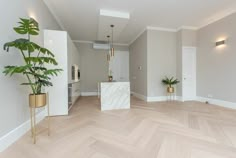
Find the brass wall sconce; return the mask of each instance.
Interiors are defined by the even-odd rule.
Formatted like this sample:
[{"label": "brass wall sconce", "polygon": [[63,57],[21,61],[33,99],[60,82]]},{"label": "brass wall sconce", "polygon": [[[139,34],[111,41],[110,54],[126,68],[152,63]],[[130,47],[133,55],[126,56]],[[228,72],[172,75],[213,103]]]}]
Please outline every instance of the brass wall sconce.
[{"label": "brass wall sconce", "polygon": [[226,41],[227,40],[220,40],[222,41],[217,41],[216,43],[216,47],[220,46],[225,45]]}]

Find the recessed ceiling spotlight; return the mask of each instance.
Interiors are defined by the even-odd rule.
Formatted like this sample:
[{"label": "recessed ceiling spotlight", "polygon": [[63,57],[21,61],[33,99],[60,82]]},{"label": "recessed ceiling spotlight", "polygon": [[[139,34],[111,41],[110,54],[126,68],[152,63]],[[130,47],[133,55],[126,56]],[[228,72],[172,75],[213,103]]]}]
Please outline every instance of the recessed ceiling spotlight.
[{"label": "recessed ceiling spotlight", "polygon": [[113,11],[109,10],[100,9],[100,16],[104,16],[115,17],[119,18],[130,19],[130,14],[126,12]]}]

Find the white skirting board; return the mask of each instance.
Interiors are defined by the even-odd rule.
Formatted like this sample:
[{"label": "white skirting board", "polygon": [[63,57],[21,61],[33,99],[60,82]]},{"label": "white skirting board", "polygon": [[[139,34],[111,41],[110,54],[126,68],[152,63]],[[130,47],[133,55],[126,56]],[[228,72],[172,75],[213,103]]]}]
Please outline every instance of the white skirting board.
[{"label": "white skirting board", "polygon": [[[219,106],[232,109],[236,109],[236,103],[225,101],[217,99],[208,98],[200,97],[195,97],[197,98],[193,101],[206,102],[206,101],[210,104]],[[131,94],[136,97],[144,101],[149,102],[157,102],[166,101],[168,99],[167,96],[150,97],[145,96],[134,92],[131,93]],[[183,102],[183,100],[181,96],[175,96],[174,100]]]},{"label": "white skirting board", "polygon": [[197,97],[197,101],[202,102],[208,102],[210,104],[219,106],[227,108],[236,109],[236,103],[225,101],[216,99],[208,98],[201,97]]},{"label": "white skirting board", "polygon": [[[30,119],[29,120],[25,122],[19,126],[2,137],[0,139],[0,152],[4,151],[7,148],[21,137],[30,130],[31,126]],[[46,110],[44,110],[42,111],[36,115],[36,119],[37,123],[38,123],[44,119],[46,115]]]},{"label": "white skirting board", "polygon": [[133,92],[130,93],[137,98],[138,98],[144,101],[147,101],[147,97],[143,95]]},{"label": "white skirting board", "polygon": [[169,100],[181,101],[182,103],[182,100],[183,102],[182,97],[178,96],[171,96],[171,99],[170,96],[159,96],[157,97],[147,97],[147,100],[145,101],[150,102],[161,102]]},{"label": "white skirting board", "polygon": [[98,94],[98,92],[81,92],[81,96],[97,96]]},{"label": "white skirting board", "polygon": [[[149,102],[158,102],[165,101],[169,100],[169,97],[165,96],[152,97],[148,97],[134,92],[131,92],[132,95],[144,101]],[[183,101],[182,98],[183,97],[177,96],[173,96],[173,99],[177,101]]]}]

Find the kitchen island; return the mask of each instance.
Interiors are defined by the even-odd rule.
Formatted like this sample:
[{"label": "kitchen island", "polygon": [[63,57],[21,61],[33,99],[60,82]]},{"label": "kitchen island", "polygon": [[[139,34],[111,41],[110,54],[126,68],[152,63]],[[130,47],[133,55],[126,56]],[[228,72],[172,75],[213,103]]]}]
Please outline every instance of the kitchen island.
[{"label": "kitchen island", "polygon": [[130,82],[102,82],[100,83],[101,99],[101,110],[103,111],[107,110],[124,109],[130,109]]}]

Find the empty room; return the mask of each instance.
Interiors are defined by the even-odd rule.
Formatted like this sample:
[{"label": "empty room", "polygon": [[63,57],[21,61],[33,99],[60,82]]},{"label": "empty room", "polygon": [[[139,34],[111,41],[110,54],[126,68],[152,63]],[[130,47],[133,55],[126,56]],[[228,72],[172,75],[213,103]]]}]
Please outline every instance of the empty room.
[{"label": "empty room", "polygon": [[98,0],[1,0],[0,5],[0,103],[0,158],[236,158],[236,60],[236,0]]}]

